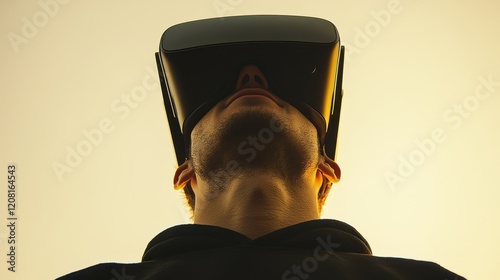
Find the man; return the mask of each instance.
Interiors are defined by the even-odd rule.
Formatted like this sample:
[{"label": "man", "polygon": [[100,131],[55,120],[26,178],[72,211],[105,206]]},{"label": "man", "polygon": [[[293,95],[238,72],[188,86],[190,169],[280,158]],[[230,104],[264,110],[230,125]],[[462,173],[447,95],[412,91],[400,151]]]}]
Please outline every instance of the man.
[{"label": "man", "polygon": [[[180,189],[189,184],[194,194],[193,210],[195,223],[219,226],[236,231],[254,239],[284,227],[319,218],[320,206],[318,196],[325,181],[329,185],[340,180],[340,169],[333,160],[322,154],[315,126],[295,108],[270,92],[265,77],[256,65],[248,65],[242,69],[234,94],[222,100],[203,117],[191,132],[191,157],[179,167],[174,177],[175,188]],[[228,167],[227,163],[232,161],[234,165]]]},{"label": "man", "polygon": [[60,279],[290,279],[427,279],[458,280],[463,278],[433,263],[404,259],[373,256],[369,244],[354,228],[340,221],[320,219],[321,209],[332,184],[340,181],[341,173],[339,166],[324,151],[324,137],[318,127],[298,109],[274,93],[260,65],[248,64],[240,68],[231,93],[216,103],[199,119],[189,133],[186,158],[178,167],[173,180],[175,189],[184,190],[193,214],[193,224],[176,226],[163,231],[150,241],[140,263],[132,264],[105,263],[70,274]]}]

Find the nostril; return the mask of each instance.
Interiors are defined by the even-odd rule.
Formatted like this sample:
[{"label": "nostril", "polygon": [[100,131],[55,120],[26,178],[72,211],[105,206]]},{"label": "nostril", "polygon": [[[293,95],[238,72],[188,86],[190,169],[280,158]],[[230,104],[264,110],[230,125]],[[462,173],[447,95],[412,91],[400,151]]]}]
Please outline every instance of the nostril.
[{"label": "nostril", "polygon": [[250,79],[248,74],[245,74],[241,81],[241,86],[245,86],[249,81],[249,79]]},{"label": "nostril", "polygon": [[254,76],[255,82],[256,82],[262,87],[264,87],[264,82],[262,78],[258,75],[256,75]]}]

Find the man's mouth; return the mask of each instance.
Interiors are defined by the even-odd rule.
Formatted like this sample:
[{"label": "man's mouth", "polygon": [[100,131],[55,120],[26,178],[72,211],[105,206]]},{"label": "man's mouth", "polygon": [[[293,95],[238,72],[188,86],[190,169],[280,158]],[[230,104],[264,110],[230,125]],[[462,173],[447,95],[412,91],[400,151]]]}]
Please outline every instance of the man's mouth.
[{"label": "man's mouth", "polygon": [[235,100],[243,96],[263,96],[268,98],[275,102],[278,106],[283,107],[280,103],[278,99],[268,91],[264,89],[260,88],[245,88],[235,93],[228,98],[225,103],[225,107],[227,107]]}]

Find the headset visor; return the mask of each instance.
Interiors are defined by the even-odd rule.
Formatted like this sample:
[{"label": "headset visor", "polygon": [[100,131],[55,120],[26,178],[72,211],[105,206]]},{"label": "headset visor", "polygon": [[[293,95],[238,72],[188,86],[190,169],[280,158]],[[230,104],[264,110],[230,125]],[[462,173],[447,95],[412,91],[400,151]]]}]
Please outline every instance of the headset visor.
[{"label": "headset visor", "polygon": [[340,42],[337,30],[331,22],[318,18],[295,16],[259,15],[261,16],[240,16],[200,20],[179,24],[168,28],[161,38],[159,54],[160,74],[165,81],[167,90],[164,94],[165,106],[171,109],[184,137],[185,143],[189,142],[190,133],[196,124],[215,104],[235,91],[238,74],[243,66],[253,64],[259,67],[267,79],[270,91],[297,108],[317,127],[322,142],[332,114],[340,51]]}]

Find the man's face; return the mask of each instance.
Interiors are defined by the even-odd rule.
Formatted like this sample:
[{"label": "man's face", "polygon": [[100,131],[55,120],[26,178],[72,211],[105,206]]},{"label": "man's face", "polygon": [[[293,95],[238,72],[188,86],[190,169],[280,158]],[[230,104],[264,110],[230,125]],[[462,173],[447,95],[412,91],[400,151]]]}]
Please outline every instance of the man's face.
[{"label": "man's face", "polygon": [[243,174],[251,174],[255,172],[278,176],[289,182],[295,182],[309,170],[316,170],[319,159],[318,135],[315,126],[294,107],[271,93],[268,87],[266,78],[256,66],[250,65],[243,68],[238,79],[234,93],[216,104],[199,122],[191,132],[191,159],[197,176],[209,183],[212,194],[225,190],[231,180]]}]

